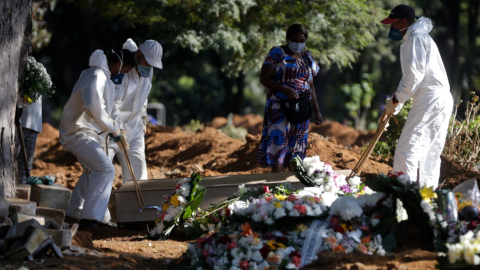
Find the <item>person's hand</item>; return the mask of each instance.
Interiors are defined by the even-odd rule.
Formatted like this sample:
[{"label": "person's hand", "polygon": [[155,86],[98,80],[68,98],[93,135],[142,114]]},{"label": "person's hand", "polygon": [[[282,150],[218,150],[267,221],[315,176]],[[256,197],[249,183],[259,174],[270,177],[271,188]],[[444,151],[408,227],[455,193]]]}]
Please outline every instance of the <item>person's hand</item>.
[{"label": "person's hand", "polygon": [[293,89],[289,87],[285,87],[283,92],[287,97],[290,100],[295,100],[299,98],[299,96],[297,92]]},{"label": "person's hand", "polygon": [[394,113],[396,110],[397,105],[398,103],[395,104],[393,100],[393,97],[387,104],[385,108],[385,113],[386,115],[390,115]]},{"label": "person's hand", "polygon": [[323,121],[323,117],[320,112],[316,112],[318,113],[314,113],[315,124],[320,125],[322,125],[324,120]]}]

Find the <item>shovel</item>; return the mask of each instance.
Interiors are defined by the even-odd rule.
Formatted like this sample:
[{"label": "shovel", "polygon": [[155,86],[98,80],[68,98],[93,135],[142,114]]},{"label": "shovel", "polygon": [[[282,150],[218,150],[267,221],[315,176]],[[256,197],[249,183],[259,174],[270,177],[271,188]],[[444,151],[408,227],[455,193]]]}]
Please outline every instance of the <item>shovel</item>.
[{"label": "shovel", "polygon": [[25,174],[27,179],[31,176],[30,173],[29,165],[26,151],[24,139],[22,129],[20,122],[20,119],[22,115],[23,111],[23,106],[17,106],[16,111],[15,119],[15,123],[19,137],[20,144],[21,146],[21,150],[22,156],[24,163]]},{"label": "shovel", "polygon": [[351,173],[348,178],[352,178],[356,175],[360,176],[360,175],[367,160],[385,129],[391,117],[393,117],[394,121],[398,124],[398,120],[393,116],[393,113],[387,115],[385,111],[384,112],[381,117],[381,120],[374,136],[370,142],[369,146],[367,148],[354,168],[353,168]]}]

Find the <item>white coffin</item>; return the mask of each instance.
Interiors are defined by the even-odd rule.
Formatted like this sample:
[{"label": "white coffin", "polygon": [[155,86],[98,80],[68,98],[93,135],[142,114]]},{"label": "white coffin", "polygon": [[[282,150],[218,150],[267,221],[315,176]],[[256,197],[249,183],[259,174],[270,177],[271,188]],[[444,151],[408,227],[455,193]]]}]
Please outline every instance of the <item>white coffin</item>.
[{"label": "white coffin", "polygon": [[[199,208],[206,209],[210,204],[220,202],[231,196],[238,190],[238,186],[242,184],[251,187],[256,188],[264,186],[289,182],[297,189],[304,187],[293,173],[271,173],[269,174],[222,175],[224,176],[203,177],[199,185],[207,187],[206,194]],[[156,209],[140,211],[140,206],[137,199],[134,186],[133,181],[127,181],[120,189],[115,191],[115,195],[117,222],[120,227],[138,227],[138,224],[145,229],[145,224],[153,224],[156,217]],[[163,201],[163,196],[172,192],[180,178],[174,179],[154,179],[139,181],[146,207],[147,206],[161,206]],[[337,174],[349,175],[352,170],[336,170]]]}]

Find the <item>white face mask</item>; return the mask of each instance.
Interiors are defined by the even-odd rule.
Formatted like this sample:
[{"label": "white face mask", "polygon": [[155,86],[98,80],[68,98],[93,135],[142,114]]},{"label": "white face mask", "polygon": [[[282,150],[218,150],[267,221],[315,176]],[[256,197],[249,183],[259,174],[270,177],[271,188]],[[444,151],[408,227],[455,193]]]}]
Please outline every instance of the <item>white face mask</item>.
[{"label": "white face mask", "polygon": [[289,43],[288,45],[290,50],[294,53],[298,53],[302,51],[305,47],[306,43],[298,43],[289,41]]}]

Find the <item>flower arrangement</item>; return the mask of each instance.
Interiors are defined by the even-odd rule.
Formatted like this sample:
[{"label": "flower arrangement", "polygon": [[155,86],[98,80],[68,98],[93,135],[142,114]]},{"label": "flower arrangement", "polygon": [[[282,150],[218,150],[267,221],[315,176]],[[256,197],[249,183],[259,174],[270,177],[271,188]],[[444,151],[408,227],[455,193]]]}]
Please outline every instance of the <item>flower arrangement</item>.
[{"label": "flower arrangement", "polygon": [[203,198],[207,188],[197,185],[201,180],[200,176],[197,173],[193,172],[190,178],[185,178],[179,181],[170,196],[165,194],[161,210],[157,212],[157,217],[155,221],[156,225],[154,229],[151,230],[151,237],[166,238],[176,226],[180,225],[182,222],[195,216],[194,210],[198,208]]},{"label": "flower arrangement", "polygon": [[446,264],[444,258],[439,258],[439,262],[441,263],[443,269],[449,269],[447,268],[456,269],[467,269],[465,268],[471,269],[468,265],[480,265],[480,233],[478,232],[468,231],[466,234],[459,236],[459,242],[452,244],[447,244],[448,251],[447,254],[448,264]]},{"label": "flower arrangement", "polygon": [[24,99],[29,103],[31,103],[37,100],[44,94],[51,96],[55,93],[55,86],[52,82],[50,76],[44,66],[40,63],[36,61],[34,57],[29,56],[27,60],[27,67],[25,81],[22,90],[22,94]]},{"label": "flower arrangement", "polygon": [[293,157],[292,162],[295,166],[295,173],[297,178],[308,187],[318,187],[322,193],[321,196],[327,206],[329,206],[340,196],[358,196],[362,194],[369,194],[373,192],[366,186],[362,182],[360,177],[356,176],[349,179],[344,175],[338,175],[333,169],[331,165],[320,161],[319,156],[306,157],[303,161],[298,157]]}]

